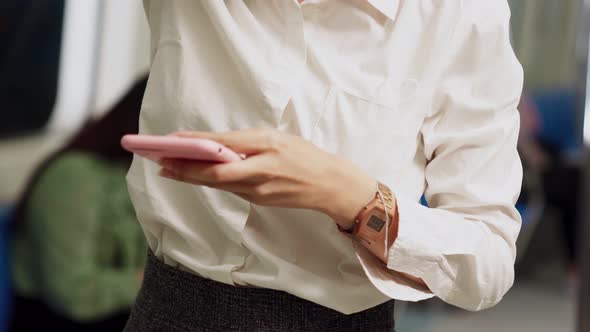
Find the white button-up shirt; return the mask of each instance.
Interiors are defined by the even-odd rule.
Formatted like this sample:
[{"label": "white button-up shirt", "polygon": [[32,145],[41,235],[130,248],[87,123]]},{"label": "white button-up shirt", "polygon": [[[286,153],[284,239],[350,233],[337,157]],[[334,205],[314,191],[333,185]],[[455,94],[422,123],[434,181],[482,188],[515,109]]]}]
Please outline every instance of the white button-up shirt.
[{"label": "white button-up shirt", "polygon": [[[385,265],[338,230],[332,219],[313,210],[256,206],[228,192],[171,181],[157,176],[158,166],[136,156],[128,175],[129,191],[151,248],[162,261],[223,283],[282,290],[344,313],[358,312],[391,299],[416,301],[436,295],[448,303],[474,311],[495,305],[513,284],[515,244],[521,220],[514,206],[520,188],[522,172],[516,148],[519,120],[516,108],[524,75],[509,43],[509,8],[506,0],[334,1],[257,0],[144,1],[152,36],[152,67],[140,117],[141,134],[167,134],[177,130],[224,131],[256,127],[268,127],[299,135],[327,151],[348,158],[395,192],[399,211],[399,233]],[[423,289],[401,277],[397,270],[423,279],[431,290]],[[429,208],[418,203],[424,192]]]}]

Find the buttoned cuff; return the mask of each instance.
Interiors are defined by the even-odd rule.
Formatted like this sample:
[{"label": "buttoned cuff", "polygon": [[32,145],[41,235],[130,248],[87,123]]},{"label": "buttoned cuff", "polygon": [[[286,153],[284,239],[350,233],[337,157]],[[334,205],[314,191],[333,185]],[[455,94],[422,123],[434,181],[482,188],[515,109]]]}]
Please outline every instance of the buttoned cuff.
[{"label": "buttoned cuff", "polygon": [[[429,209],[412,200],[396,194],[399,223],[398,235],[388,254],[388,261],[386,265],[359,243],[355,243],[355,249],[358,258],[368,278],[377,289],[390,298],[407,301],[419,301],[433,297],[435,293],[444,297],[448,296],[453,287],[451,278],[445,275],[441,275],[442,271],[438,266],[441,254],[434,246],[428,244],[438,243],[429,239],[432,233],[427,230],[427,223],[421,222],[426,220]],[[399,272],[403,272],[422,279],[429,286],[430,290],[404,277]]]}]

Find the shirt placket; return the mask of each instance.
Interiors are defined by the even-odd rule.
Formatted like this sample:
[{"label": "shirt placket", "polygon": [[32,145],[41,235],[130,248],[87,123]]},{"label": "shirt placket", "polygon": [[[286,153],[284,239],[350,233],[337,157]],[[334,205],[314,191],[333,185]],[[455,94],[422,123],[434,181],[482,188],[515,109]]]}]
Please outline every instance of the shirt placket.
[{"label": "shirt placket", "polygon": [[304,29],[304,20],[301,7],[295,2],[287,1],[277,1],[277,6],[280,13],[284,20],[285,25],[281,40],[277,41],[277,50],[275,53],[273,61],[273,75],[263,82],[260,88],[266,103],[274,111],[279,113],[279,120],[281,114],[285,109],[292,95],[293,89],[297,87],[300,77],[301,68],[305,64],[306,52]]}]

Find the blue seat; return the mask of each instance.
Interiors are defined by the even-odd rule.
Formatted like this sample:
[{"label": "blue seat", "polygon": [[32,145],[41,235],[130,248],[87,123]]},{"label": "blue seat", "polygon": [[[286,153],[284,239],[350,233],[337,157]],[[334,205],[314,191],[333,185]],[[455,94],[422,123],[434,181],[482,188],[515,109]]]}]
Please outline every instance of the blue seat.
[{"label": "blue seat", "polygon": [[552,145],[560,152],[565,153],[582,148],[582,141],[579,135],[578,124],[577,103],[579,102],[576,90],[572,88],[557,88],[534,92],[532,96],[541,118],[542,126],[540,131],[539,138]]}]

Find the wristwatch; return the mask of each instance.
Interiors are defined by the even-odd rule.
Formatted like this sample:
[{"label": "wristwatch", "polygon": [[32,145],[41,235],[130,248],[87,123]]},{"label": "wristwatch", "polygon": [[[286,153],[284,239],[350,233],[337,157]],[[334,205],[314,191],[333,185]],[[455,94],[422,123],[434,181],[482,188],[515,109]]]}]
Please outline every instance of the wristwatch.
[{"label": "wristwatch", "polygon": [[[386,256],[386,251],[393,243],[397,235],[398,223],[396,222],[397,218],[397,208],[391,190],[384,184],[378,182],[378,189],[371,201],[364,206],[355,219],[354,226],[348,232],[371,252],[379,257]],[[385,244],[387,239],[387,247]]]}]

